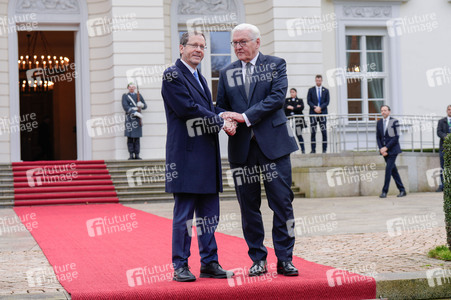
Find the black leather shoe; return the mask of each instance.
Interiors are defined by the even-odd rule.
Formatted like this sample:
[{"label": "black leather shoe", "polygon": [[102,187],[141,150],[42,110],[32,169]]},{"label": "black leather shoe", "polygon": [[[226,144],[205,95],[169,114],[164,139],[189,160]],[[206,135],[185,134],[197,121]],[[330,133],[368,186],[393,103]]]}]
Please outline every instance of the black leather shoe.
[{"label": "black leather shoe", "polygon": [[201,266],[200,272],[200,278],[219,278],[217,279],[224,278],[229,278],[233,276],[234,274],[233,272],[224,270],[219,264],[218,262],[212,262],[204,266]]},{"label": "black leather shoe", "polygon": [[251,277],[255,276],[259,276],[265,273],[267,273],[267,264],[266,260],[260,260],[262,261],[258,261],[254,262],[249,271],[249,276]]},{"label": "black leather shoe", "polygon": [[436,191],[437,192],[443,192],[443,188],[439,186]]},{"label": "black leather shoe", "polygon": [[175,270],[173,280],[180,282],[191,282],[196,280],[196,278],[189,270],[189,266],[186,265],[182,267]]},{"label": "black leather shoe", "polygon": [[379,197],[382,198],[386,198],[387,197],[387,193],[383,192],[382,192]]},{"label": "black leather shoe", "polygon": [[291,261],[288,261],[284,262],[278,261],[277,266],[277,272],[278,274],[282,274],[285,276],[298,276],[298,271],[294,266]]},{"label": "black leather shoe", "polygon": [[397,196],[398,197],[405,197],[407,195],[405,191],[401,191]]},{"label": "black leather shoe", "polygon": [[133,153],[131,153],[129,158],[127,159],[130,160],[134,160],[134,156]]},{"label": "black leather shoe", "polygon": [[137,160],[142,160],[142,158],[138,156],[140,155],[136,154],[134,159]]}]

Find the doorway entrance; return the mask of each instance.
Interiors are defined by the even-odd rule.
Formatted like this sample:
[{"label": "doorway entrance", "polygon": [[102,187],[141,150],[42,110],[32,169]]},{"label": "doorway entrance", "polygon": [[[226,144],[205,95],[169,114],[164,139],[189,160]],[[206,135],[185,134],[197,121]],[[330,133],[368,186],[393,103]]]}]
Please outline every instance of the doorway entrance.
[{"label": "doorway entrance", "polygon": [[[20,93],[19,102],[21,130],[20,129],[21,160],[25,161],[48,160],[77,160],[76,105],[76,79],[74,47],[75,41],[75,31],[34,31],[32,32],[18,32],[19,82]],[[35,122],[34,126],[30,126],[30,122]]]}]

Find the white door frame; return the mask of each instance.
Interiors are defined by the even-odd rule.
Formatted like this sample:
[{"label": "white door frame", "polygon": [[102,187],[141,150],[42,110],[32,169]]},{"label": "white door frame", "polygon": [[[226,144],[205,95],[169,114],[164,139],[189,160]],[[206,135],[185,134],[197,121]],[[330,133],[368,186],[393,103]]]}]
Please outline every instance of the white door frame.
[{"label": "white door frame", "polygon": [[[91,139],[87,133],[86,121],[90,118],[90,91],[89,56],[88,34],[86,24],[88,12],[85,1],[78,1],[79,13],[61,11],[57,12],[53,11],[48,13],[44,10],[31,10],[28,12],[16,12],[16,7],[18,0],[9,0],[8,17],[23,15],[23,18],[17,18],[17,20],[29,20],[31,15],[33,18],[33,30],[40,31],[75,31],[74,49],[75,63],[77,75],[75,82],[76,86],[75,90],[76,96],[76,107],[75,111],[76,115],[77,145],[77,160],[88,160],[92,158],[91,143]],[[18,62],[18,35],[16,31],[10,30],[8,34],[9,73],[10,117],[20,116],[20,99],[18,79],[19,77]],[[10,133],[10,140],[11,162],[16,162],[21,161],[20,131],[15,133]]]}]

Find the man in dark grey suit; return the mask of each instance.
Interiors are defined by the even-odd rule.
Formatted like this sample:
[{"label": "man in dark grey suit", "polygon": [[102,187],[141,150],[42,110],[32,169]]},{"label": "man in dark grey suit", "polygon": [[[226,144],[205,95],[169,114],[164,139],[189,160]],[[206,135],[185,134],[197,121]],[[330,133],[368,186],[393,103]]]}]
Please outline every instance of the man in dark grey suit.
[{"label": "man in dark grey suit", "polygon": [[294,197],[291,187],[292,183],[290,153],[296,151],[298,147],[292,133],[287,126],[287,119],[284,112],[284,102],[287,89],[286,62],[281,58],[259,54],[260,40],[260,32],[256,26],[249,24],[241,24],[232,29],[232,44],[239,60],[221,70],[218,87],[217,106],[227,110],[222,116],[226,119],[233,119],[239,123],[235,136],[229,136],[228,157],[237,195],[241,210],[243,233],[249,248],[248,254],[254,263],[249,271],[249,276],[258,276],[267,272],[267,250],[263,244],[265,234],[260,210],[261,202],[261,176],[263,180],[270,208],[274,211],[272,236],[278,262],[277,273],[289,276],[298,276],[298,270],[292,265],[292,254],[294,243],[294,237],[288,233],[288,224],[293,224],[293,213],[292,202]]},{"label": "man in dark grey suit", "polygon": [[390,117],[391,110],[388,105],[382,105],[381,108],[382,119],[377,122],[376,134],[377,136],[377,143],[381,154],[386,162],[386,166],[384,184],[380,198],[386,198],[388,191],[391,178],[393,176],[397,187],[400,191],[397,197],[402,197],[406,196],[406,191],[404,187],[395,163],[398,154],[402,152],[399,143],[399,123],[397,119]]},{"label": "man in dark grey suit", "polygon": [[451,105],[448,105],[447,110],[447,117],[440,119],[437,126],[437,134],[440,138],[439,151],[440,156],[440,160],[441,174],[440,172],[441,183],[436,192],[442,192],[443,190],[443,185],[444,179],[443,175],[444,165],[444,159],[443,144],[446,137],[451,131]]}]

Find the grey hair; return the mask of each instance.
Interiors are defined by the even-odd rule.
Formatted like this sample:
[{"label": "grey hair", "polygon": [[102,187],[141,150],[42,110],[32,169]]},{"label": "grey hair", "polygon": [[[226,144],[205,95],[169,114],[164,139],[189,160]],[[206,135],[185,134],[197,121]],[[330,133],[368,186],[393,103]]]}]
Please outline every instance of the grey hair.
[{"label": "grey hair", "polygon": [[238,31],[249,31],[250,33],[250,38],[253,40],[257,40],[255,39],[261,38],[260,32],[258,28],[254,25],[246,23],[242,23],[238,25],[232,30],[232,37],[234,33]]}]

